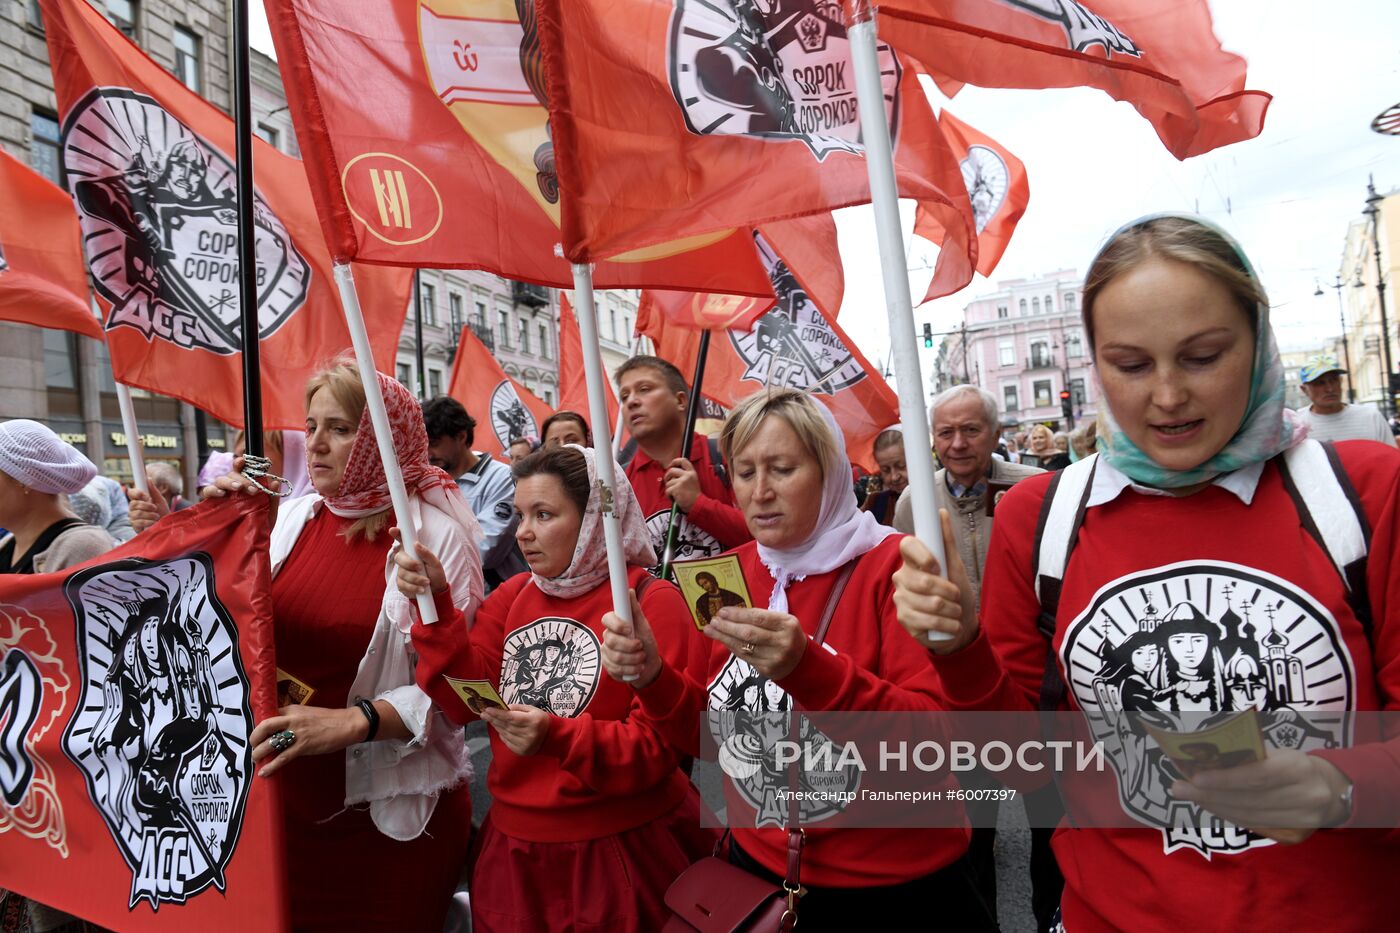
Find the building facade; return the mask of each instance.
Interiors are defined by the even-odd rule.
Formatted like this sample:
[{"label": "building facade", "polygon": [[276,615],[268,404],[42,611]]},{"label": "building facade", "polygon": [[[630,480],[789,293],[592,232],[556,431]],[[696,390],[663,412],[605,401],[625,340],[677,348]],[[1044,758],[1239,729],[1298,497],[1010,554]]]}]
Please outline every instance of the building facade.
[{"label": "building facade", "polygon": [[[1090,359],[1080,316],[1081,279],[1074,270],[1061,270],[1041,277],[998,281],[998,291],[974,300],[966,306],[962,328],[944,337],[935,359],[932,386],[936,393],[956,384],[971,383],[987,389],[999,400],[1004,430],[1043,423],[1060,430],[1076,427],[1095,417],[1097,400],[1090,374]],[[1064,418],[1060,392],[1069,390],[1073,425]]]},{"label": "building facade", "polygon": [[[1400,268],[1394,247],[1400,240],[1400,191],[1391,191],[1378,202],[1377,225],[1373,225],[1369,216],[1360,216],[1349,224],[1338,271],[1342,309],[1346,322],[1346,354],[1339,352],[1339,360],[1349,355],[1351,363],[1351,382],[1356,394],[1356,403],[1386,407],[1385,355],[1383,351],[1383,331],[1388,330],[1391,364],[1394,369],[1400,369],[1400,329],[1397,325],[1396,283]],[[1377,288],[1378,274],[1385,293],[1386,327],[1382,326],[1380,299]],[[1376,256],[1377,239],[1381,258],[1378,271]]]}]

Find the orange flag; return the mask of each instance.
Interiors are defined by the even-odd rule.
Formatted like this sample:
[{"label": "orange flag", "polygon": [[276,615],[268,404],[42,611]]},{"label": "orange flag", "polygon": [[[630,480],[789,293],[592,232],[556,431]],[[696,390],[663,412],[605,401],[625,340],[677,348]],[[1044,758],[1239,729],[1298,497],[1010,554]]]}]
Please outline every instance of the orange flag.
[{"label": "orange flag", "polygon": [[[979,242],[977,271],[984,276],[991,275],[1008,245],[1015,228],[1026,209],[1029,198],[1029,185],[1024,164],[1000,144],[954,117],[945,108],[939,116],[940,126],[954,154],[959,160],[975,219]],[[938,244],[943,244],[945,232],[940,222],[921,209],[916,210],[915,233]]]},{"label": "orange flag", "polygon": [[[87,263],[104,310],[114,372],[119,381],[191,402],[231,425],[243,424],[239,289],[232,121],[157,65],[88,4],[40,0],[63,127],[61,154],[80,220]],[[351,345],[302,163],[255,139],[255,217],[264,418],[266,428],[296,429],[304,423],[304,385],[317,366]],[[378,368],[391,368],[407,306],[412,274],[405,270],[359,268],[355,275]]]},{"label": "orange flag", "polygon": [[[587,421],[590,415],[584,372],[582,341],[577,321],[571,304],[567,297],[560,294],[559,350],[560,402],[557,410],[569,410],[582,415]],[[605,375],[605,399],[609,421],[606,437],[611,437],[613,428],[616,424],[619,408],[609,373]]]},{"label": "orange flag", "polygon": [[86,271],[83,262],[78,222],[67,194],[14,157],[0,149],[0,319],[75,332],[101,340],[103,329],[91,310]]},{"label": "orange flag", "polygon": [[[371,3],[336,0],[265,0],[265,6],[327,242],[336,257],[407,266],[484,269],[515,279],[571,289],[571,269],[559,249],[562,206],[533,0],[381,0]],[[747,231],[735,225],[681,242],[672,242],[596,264],[593,281],[598,288],[673,287],[771,296]]]},{"label": "orange flag", "polygon": [[[870,194],[842,4],[835,2],[738,3],[679,0],[534,0],[545,62],[555,169],[563,192],[563,253],[575,262],[588,262],[690,236],[818,213],[869,201]],[[899,194],[923,203],[950,230],[949,246],[940,252],[931,291],[934,296],[953,292],[970,282],[975,260],[974,222],[956,161],[944,142],[914,72],[885,44],[878,49],[892,134]]]},{"label": "orange flag", "polygon": [[1134,106],[1153,126],[1166,148],[1180,160],[1260,134],[1271,95],[1245,89],[1246,61],[1223,50],[1215,36],[1207,0],[1095,0],[1089,5],[1073,0],[1011,0],[971,3],[961,0],[879,0],[879,36],[922,62],[951,96],[963,82],[985,87],[1027,88],[1094,87]]},{"label": "orange flag", "polygon": [[[712,338],[702,389],[703,395],[727,408],[768,385],[797,388],[812,393],[830,408],[845,434],[848,458],[868,469],[877,468],[871,447],[878,432],[899,422],[897,397],[837,323],[812,300],[782,259],[769,248],[765,251],[780,298],[777,306],[757,320],[751,332],[727,331]],[[693,372],[697,346],[695,332],[675,325],[644,292],[637,320],[638,331],[653,339],[657,355],[675,364],[683,372]]]},{"label": "orange flag", "polygon": [[501,459],[507,459],[507,448],[513,438],[540,436],[540,424],[553,413],[553,409],[505,373],[490,351],[468,326],[461,333],[448,394],[460,402],[478,422],[472,447]]}]

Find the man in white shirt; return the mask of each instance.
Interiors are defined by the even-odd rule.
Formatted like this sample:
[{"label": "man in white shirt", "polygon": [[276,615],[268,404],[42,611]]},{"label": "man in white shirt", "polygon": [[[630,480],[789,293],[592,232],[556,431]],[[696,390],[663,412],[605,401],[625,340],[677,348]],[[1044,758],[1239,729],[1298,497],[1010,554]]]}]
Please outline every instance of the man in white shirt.
[{"label": "man in white shirt", "polygon": [[519,520],[514,505],[515,482],[509,465],[492,459],[489,454],[472,450],[476,422],[459,402],[447,396],[438,396],[423,403],[424,420],[429,442],[429,461],[455,478],[485,535],[481,553],[483,576],[487,593],[504,580],[529,569],[515,541],[515,531]]},{"label": "man in white shirt", "polygon": [[1395,445],[1395,439],[1384,416],[1377,408],[1367,405],[1349,404],[1343,401],[1342,375],[1346,373],[1333,354],[1321,354],[1310,357],[1300,370],[1301,388],[1311,401],[1310,406],[1299,409],[1297,413],[1311,427],[1310,436],[1321,441],[1335,441],[1357,439],[1373,440],[1390,445]]}]

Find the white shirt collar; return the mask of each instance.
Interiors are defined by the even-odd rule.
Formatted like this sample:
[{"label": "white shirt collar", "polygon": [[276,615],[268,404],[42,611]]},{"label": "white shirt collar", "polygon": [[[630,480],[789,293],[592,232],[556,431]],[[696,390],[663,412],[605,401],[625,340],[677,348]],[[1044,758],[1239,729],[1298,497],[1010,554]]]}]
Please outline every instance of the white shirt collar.
[{"label": "white shirt collar", "polygon": [[[1172,495],[1167,491],[1135,483],[1126,475],[1112,466],[1100,455],[1095,471],[1092,488],[1085,508],[1090,508],[1113,501],[1124,489],[1130,488],[1141,494],[1163,496]],[[1266,462],[1260,461],[1216,477],[1211,483],[1232,493],[1247,506],[1251,504]]]}]

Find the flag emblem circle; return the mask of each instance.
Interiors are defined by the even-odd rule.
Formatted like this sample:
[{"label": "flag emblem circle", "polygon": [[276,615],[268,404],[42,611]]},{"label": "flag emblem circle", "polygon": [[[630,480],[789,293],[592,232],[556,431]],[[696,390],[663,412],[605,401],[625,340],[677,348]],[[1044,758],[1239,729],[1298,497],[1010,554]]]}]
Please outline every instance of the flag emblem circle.
[{"label": "flag emblem circle", "polygon": [[407,159],[386,152],[366,152],[350,160],[343,169],[341,179],[349,211],[369,234],[386,243],[398,246],[414,245],[432,238],[442,226],[444,207],[440,193],[427,174]]}]

